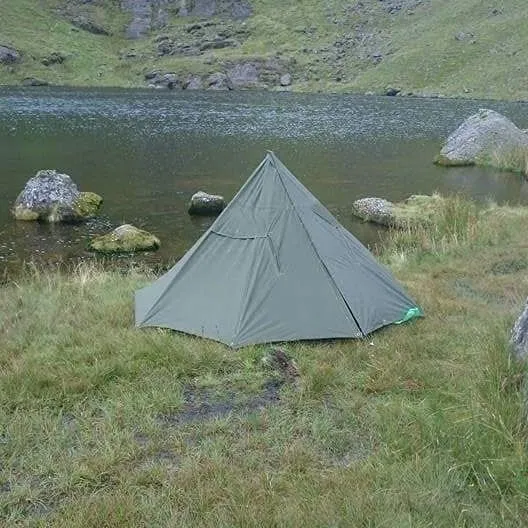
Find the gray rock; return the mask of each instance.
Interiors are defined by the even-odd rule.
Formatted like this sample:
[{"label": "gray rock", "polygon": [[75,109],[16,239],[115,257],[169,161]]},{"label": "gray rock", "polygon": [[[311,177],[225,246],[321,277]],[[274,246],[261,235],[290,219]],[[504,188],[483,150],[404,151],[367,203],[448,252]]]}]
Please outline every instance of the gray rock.
[{"label": "gray rock", "polygon": [[232,3],[231,10],[231,15],[233,19],[238,20],[244,20],[250,17],[253,13],[253,8],[248,2],[244,1],[236,1]]},{"label": "gray rock", "polygon": [[149,86],[157,88],[162,88],[171,89],[180,88],[180,82],[177,74],[172,72],[153,71],[145,74],[145,80],[149,81]]},{"label": "gray rock", "polygon": [[137,228],[129,224],[123,224],[109,233],[95,238],[89,242],[89,248],[95,251],[106,253],[111,253],[132,252],[154,250],[160,248],[160,240],[152,234],[146,231]]},{"label": "gray rock", "polygon": [[376,52],[372,54],[372,60],[374,64],[379,64],[383,59],[383,54],[380,52]]},{"label": "gray rock", "polygon": [[471,33],[459,32],[453,37],[458,41],[464,41],[470,39],[471,39],[475,36]]},{"label": "gray rock", "polygon": [[54,64],[61,64],[66,60],[66,56],[59,52],[52,52],[51,54],[41,60],[41,63],[45,66],[50,66]]},{"label": "gray rock", "polygon": [[142,37],[153,29],[159,29],[165,26],[168,20],[168,6],[171,0],[121,0],[121,7],[122,9],[131,13],[132,19],[126,29],[126,37],[132,39],[137,39]]},{"label": "gray rock", "polygon": [[21,60],[21,56],[19,52],[15,48],[8,46],[0,45],[0,64],[13,64],[18,62]]},{"label": "gray rock", "polygon": [[12,213],[17,220],[38,220],[48,222],[76,222],[92,216],[96,213],[102,202],[102,198],[94,193],[80,193],[76,185],[68,175],[59,173],[55,170],[41,170],[27,182],[23,190],[18,196],[13,206]]},{"label": "gray rock", "polygon": [[234,88],[253,88],[259,85],[259,72],[256,64],[252,62],[247,62],[234,65],[227,70],[227,74],[231,83]]},{"label": "gray rock", "polygon": [[391,202],[382,198],[374,197],[367,197],[355,201],[352,205],[352,213],[362,219],[368,221],[387,226],[390,226],[394,224],[394,204]]},{"label": "gray rock", "polygon": [[519,360],[524,360],[528,355],[528,298],[524,308],[524,309],[513,326],[510,339],[510,347],[515,358]]},{"label": "gray rock", "polygon": [[48,86],[49,84],[47,81],[39,79],[33,77],[29,77],[22,80],[21,84],[24,86],[34,87],[43,86]]},{"label": "gray rock", "polygon": [[288,73],[281,75],[280,80],[280,85],[284,87],[289,86],[290,86],[292,82],[291,75]]},{"label": "gray rock", "polygon": [[466,119],[448,138],[435,162],[442,165],[463,165],[484,164],[493,165],[493,159],[516,151],[528,148],[528,136],[506,117],[492,110],[480,108],[479,112]]},{"label": "gray rock", "polygon": [[111,33],[102,26],[86,16],[82,15],[78,15],[70,19],[71,24],[78,28],[88,32],[96,35],[100,35],[109,36]]},{"label": "gray rock", "polygon": [[192,75],[188,77],[187,78],[182,85],[182,88],[188,90],[199,90],[203,89],[203,83],[202,78],[196,75]]},{"label": "gray rock", "polygon": [[390,96],[394,96],[398,95],[401,91],[400,89],[392,87],[388,87],[385,92],[385,95]]},{"label": "gray rock", "polygon": [[423,225],[433,225],[445,207],[445,198],[435,192],[433,195],[412,195],[403,201],[394,203],[381,198],[371,197],[358,200],[353,203],[352,208],[352,213],[363,220],[394,228],[405,228],[410,226]]},{"label": "gray rock", "polygon": [[201,43],[200,42],[199,51],[205,51],[213,49],[222,49],[230,47],[236,47],[239,45],[237,41],[233,39],[226,38],[218,37],[213,40],[207,40]]},{"label": "gray rock", "polygon": [[153,70],[155,71],[148,72],[144,74],[145,81],[146,80],[151,80],[155,78],[162,73],[158,70]]},{"label": "gray rock", "polygon": [[225,199],[219,195],[213,195],[200,191],[193,195],[190,202],[188,211],[190,215],[215,215],[220,213],[225,208]]},{"label": "gray rock", "polygon": [[207,87],[212,90],[232,90],[233,86],[229,78],[225,73],[218,72],[211,75],[207,78],[206,83]]},{"label": "gray rock", "polygon": [[218,16],[239,20],[243,20],[252,15],[253,9],[249,1],[245,0],[181,0],[181,6],[178,13],[181,16],[207,17]]}]

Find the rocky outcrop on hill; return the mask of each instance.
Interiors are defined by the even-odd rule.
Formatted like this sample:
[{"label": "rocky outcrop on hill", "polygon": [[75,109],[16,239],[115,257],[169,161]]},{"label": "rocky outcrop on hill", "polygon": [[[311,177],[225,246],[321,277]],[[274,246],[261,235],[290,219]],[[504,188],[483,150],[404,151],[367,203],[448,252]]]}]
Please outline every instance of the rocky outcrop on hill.
[{"label": "rocky outcrop on hill", "polygon": [[23,190],[18,196],[14,204],[12,212],[14,217],[18,220],[33,221],[37,220],[51,223],[60,222],[77,222],[95,215],[102,203],[102,199],[99,195],[89,192],[79,192],[77,186],[68,175],[59,173],[55,170],[41,170],[27,182]]},{"label": "rocky outcrop on hill", "polygon": [[145,74],[145,80],[148,81],[148,86],[155,88],[165,88],[169,89],[182,88],[181,83],[176,73],[172,72],[153,71]]},{"label": "rocky outcrop on hill", "polygon": [[21,59],[21,55],[19,51],[12,47],[4,45],[0,45],[0,64],[13,64],[19,62]]},{"label": "rocky outcrop on hill", "polygon": [[[208,18],[213,16],[235,20],[243,20],[251,16],[253,10],[251,4],[246,0],[121,0],[121,9],[131,14],[131,20],[125,31],[127,37],[133,39],[141,38],[151,31],[165,27],[169,17],[169,11],[176,12],[179,16]],[[161,46],[162,52],[165,47]],[[172,48],[177,49],[178,45]],[[208,49],[218,49],[213,47]]]},{"label": "rocky outcrop on hill", "polygon": [[181,6],[178,12],[180,16],[210,17],[215,16],[231,18],[237,20],[244,20],[253,14],[253,8],[248,0],[181,0]]},{"label": "rocky outcrop on hill", "polygon": [[187,56],[202,55],[212,50],[239,47],[247,38],[249,34],[247,29],[240,24],[234,23],[227,23],[224,21],[203,21],[185,26],[182,30],[176,31],[172,34],[164,34],[159,36],[155,39],[156,45],[156,51],[159,56],[174,55],[183,55]]},{"label": "rocky outcrop on hill", "polygon": [[90,33],[97,35],[109,36],[111,33],[104,27],[93,20],[89,16],[81,15],[77,15],[70,18],[71,24],[79,29],[83,30]]},{"label": "rocky outcrop on hill", "polygon": [[143,76],[149,87],[156,88],[167,88],[225,90],[256,89],[283,89],[288,87],[293,83],[293,78],[290,72],[294,67],[294,61],[275,58],[266,59],[257,58],[239,62],[227,62],[222,65],[221,70],[207,75],[201,76],[194,74],[181,74],[157,70],[148,72]]},{"label": "rocky outcrop on hill", "polygon": [[126,11],[131,13],[132,19],[126,28],[125,32],[127,37],[131,39],[137,39],[146,35],[149,31],[162,28],[167,24],[168,18],[168,8],[170,4],[175,4],[174,0],[121,0],[121,8]]}]

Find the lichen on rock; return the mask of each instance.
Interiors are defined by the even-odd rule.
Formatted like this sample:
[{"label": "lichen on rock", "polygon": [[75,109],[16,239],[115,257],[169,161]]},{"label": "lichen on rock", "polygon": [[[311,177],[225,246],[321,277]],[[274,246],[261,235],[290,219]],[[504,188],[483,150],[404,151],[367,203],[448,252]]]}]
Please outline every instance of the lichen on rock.
[{"label": "lichen on rock", "polygon": [[12,213],[15,219],[25,221],[40,221],[52,223],[59,222],[79,222],[96,214],[102,202],[102,198],[97,194],[89,192],[79,192],[78,188],[69,175],[60,173],[55,170],[41,170],[33,177],[29,179],[24,188],[17,198],[12,209]]},{"label": "lichen on rock", "polygon": [[95,238],[89,242],[88,247],[95,251],[105,253],[116,253],[155,250],[160,247],[160,240],[152,234],[144,230],[139,229],[129,224],[125,224],[118,227],[109,233]]}]

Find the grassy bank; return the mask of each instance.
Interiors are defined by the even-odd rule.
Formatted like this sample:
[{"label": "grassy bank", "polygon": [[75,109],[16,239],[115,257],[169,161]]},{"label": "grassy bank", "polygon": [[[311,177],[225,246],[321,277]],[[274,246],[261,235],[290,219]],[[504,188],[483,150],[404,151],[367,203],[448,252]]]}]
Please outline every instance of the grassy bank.
[{"label": "grassy bank", "polygon": [[289,383],[260,361],[269,347],[249,347],[235,352],[215,343],[160,330],[133,329],[132,292],[153,277],[134,270],[119,274],[88,263],[68,272],[29,268],[22,278],[0,286],[0,448],[3,460],[0,484],[0,514],[6,525],[89,527],[116,526],[436,526],[525,526],[528,522],[528,487],[521,368],[508,360],[507,335],[528,291],[528,252],[524,238],[527,210],[491,207],[482,212],[473,204],[456,198],[447,200],[434,225],[389,233],[378,252],[425,310],[426,319],[377,332],[364,341],[286,344],[301,373],[297,383]]},{"label": "grassy bank", "polygon": [[[294,91],[371,92],[384,94],[388,86],[398,88],[403,94],[432,95],[504,99],[527,99],[528,90],[525,80],[528,58],[524,51],[528,38],[524,29],[528,16],[524,0],[512,0],[495,4],[474,0],[460,0],[455,3],[405,0],[398,2],[371,0],[353,3],[340,0],[321,2],[309,0],[284,4],[275,0],[252,0],[253,13],[244,23],[213,16],[215,32],[234,32],[240,45],[207,51],[197,55],[158,55],[158,37],[164,35],[183,45],[192,44],[194,38],[185,28],[200,18],[178,16],[174,5],[169,9],[167,26],[151,32],[139,40],[126,40],[124,31],[131,19],[130,13],[120,10],[118,2],[104,1],[89,3],[72,0],[8,0],[2,7],[0,22],[1,44],[12,45],[22,52],[22,63],[12,66],[0,66],[0,84],[18,84],[26,77],[36,77],[54,84],[81,86],[146,86],[144,74],[155,69],[177,73],[206,75],[225,70],[225,64],[277,57],[290,63]],[[69,19],[78,13],[84,14],[109,32],[110,36],[95,35],[72,27]],[[54,52],[64,53],[66,61],[46,67],[41,60]]]}]

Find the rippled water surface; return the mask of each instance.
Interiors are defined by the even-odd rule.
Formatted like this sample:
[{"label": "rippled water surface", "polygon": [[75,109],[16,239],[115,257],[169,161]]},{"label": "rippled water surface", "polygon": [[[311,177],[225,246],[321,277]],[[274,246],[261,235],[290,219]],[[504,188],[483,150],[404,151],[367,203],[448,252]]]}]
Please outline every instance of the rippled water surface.
[{"label": "rippled water surface", "polygon": [[[514,120],[519,127],[528,128],[528,104],[432,99],[238,92],[234,93],[167,92],[136,90],[0,89],[0,269],[36,258],[53,261],[91,255],[84,249],[88,238],[125,222],[149,229],[161,238],[163,246],[158,253],[140,257],[153,262],[174,262],[209,225],[211,220],[190,218],[186,206],[191,194],[200,189],[231,198],[268,151],[272,149],[302,182],[361,240],[369,244],[376,242],[377,230],[354,220],[350,214],[350,203],[359,197],[377,195],[396,201],[415,193],[460,192],[481,199],[490,197],[500,202],[528,203],[528,187],[518,177],[487,169],[467,168],[443,169],[430,163],[445,137],[466,117],[481,107],[496,109]],[[82,190],[92,190],[105,197],[101,217],[78,226],[52,226],[12,221],[8,210],[29,177],[44,168],[55,168],[70,175]]]}]

